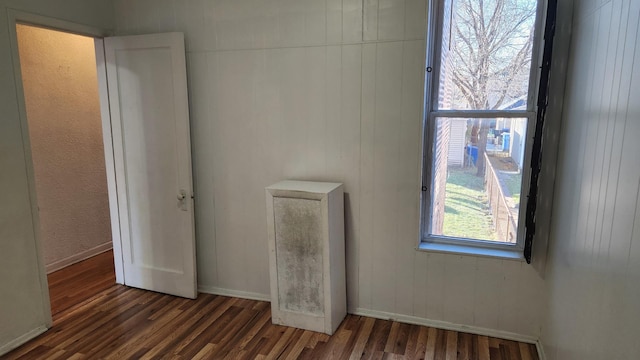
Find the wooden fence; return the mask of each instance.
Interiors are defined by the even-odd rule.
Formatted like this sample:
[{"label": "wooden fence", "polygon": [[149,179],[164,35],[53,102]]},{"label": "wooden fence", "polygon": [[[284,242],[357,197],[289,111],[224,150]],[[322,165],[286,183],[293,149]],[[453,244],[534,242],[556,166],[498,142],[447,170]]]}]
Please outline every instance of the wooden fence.
[{"label": "wooden fence", "polygon": [[517,220],[514,215],[506,200],[496,172],[485,152],[485,190],[487,194],[494,228],[497,234],[498,240],[513,243],[517,242]]}]

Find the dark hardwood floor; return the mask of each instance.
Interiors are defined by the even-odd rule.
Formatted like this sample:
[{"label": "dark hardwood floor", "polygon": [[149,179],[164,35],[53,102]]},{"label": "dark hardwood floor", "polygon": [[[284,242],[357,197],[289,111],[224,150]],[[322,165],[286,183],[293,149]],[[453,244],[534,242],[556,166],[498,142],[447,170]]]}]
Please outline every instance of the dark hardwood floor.
[{"label": "dark hardwood floor", "polygon": [[[112,267],[109,271],[93,270],[85,263],[83,272],[68,270],[66,275],[51,274],[52,299],[59,299],[59,312],[55,315],[52,329],[3,357],[7,359],[161,359],[380,359],[384,358],[446,360],[456,359],[505,360],[509,359],[530,360],[539,359],[534,345],[469,334],[358,316],[349,315],[333,336],[271,324],[269,303],[265,302],[203,294],[194,301],[113,284]],[[81,299],[84,292],[89,297],[72,306],[68,299]],[[100,279],[88,275],[101,273],[105,277]],[[106,260],[96,259],[95,263],[105,265]],[[111,284],[105,289],[99,289],[107,283]],[[65,285],[67,290],[54,288]],[[77,281],[75,287],[69,283]]]},{"label": "dark hardwood floor", "polygon": [[47,275],[49,287],[52,316],[55,319],[59,313],[81,302],[98,293],[111,287],[115,284],[115,275],[113,255],[113,251],[110,250],[78,263],[77,263]]}]

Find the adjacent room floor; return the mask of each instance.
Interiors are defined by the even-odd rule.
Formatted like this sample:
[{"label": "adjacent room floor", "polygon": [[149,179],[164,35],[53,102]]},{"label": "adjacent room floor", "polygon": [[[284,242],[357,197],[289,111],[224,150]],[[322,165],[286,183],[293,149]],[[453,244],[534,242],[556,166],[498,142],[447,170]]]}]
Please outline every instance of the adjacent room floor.
[{"label": "adjacent room floor", "polygon": [[3,357],[9,359],[60,359],[77,358],[150,359],[161,358],[184,359],[277,359],[373,359],[387,358],[410,359],[501,359],[538,360],[535,345],[469,334],[358,316],[349,315],[333,336],[271,324],[269,303],[200,293],[198,300],[189,300],[114,284],[112,254],[106,253],[49,275],[54,324],[51,330]]},{"label": "adjacent room floor", "polygon": [[51,309],[54,322],[63,311],[68,309],[109,288],[114,286],[115,282],[115,273],[114,266],[113,251],[110,250],[93,257],[49,274],[47,277],[49,286]]}]

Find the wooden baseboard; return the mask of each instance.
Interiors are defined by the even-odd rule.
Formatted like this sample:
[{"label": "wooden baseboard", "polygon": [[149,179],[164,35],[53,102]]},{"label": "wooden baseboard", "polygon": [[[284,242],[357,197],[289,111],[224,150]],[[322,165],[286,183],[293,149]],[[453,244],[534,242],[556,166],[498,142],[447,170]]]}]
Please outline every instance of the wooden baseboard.
[{"label": "wooden baseboard", "polygon": [[46,265],[46,270],[47,274],[48,274],[89,258],[112,249],[112,242],[108,242],[98,246],[63,259],[57,261],[50,264]]},{"label": "wooden baseboard", "polygon": [[524,335],[510,332],[474,326],[463,325],[444,321],[432,320],[418,317],[372,310],[356,308],[353,314],[386,320],[392,320],[400,322],[437,328],[480,335],[533,344],[538,344],[538,339],[532,336]]},{"label": "wooden baseboard", "polygon": [[234,297],[253,300],[264,301],[270,302],[271,299],[269,295],[264,295],[264,294],[242,291],[219,288],[220,287],[203,286],[201,285],[197,287],[199,292],[204,293],[225,296]]},{"label": "wooden baseboard", "polygon": [[7,343],[3,345],[0,345],[0,356],[1,356],[18,347],[48,330],[46,326],[42,325],[30,331]]}]

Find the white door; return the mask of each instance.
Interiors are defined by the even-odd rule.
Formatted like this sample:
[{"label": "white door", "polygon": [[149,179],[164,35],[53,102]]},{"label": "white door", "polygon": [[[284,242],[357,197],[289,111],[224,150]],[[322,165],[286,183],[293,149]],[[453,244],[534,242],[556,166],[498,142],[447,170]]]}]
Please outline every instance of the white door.
[{"label": "white door", "polygon": [[104,43],[113,144],[113,154],[116,177],[118,209],[120,228],[124,285],[191,298],[197,297],[196,281],[194,223],[188,107],[184,39],[181,33],[160,34],[105,38]]}]

